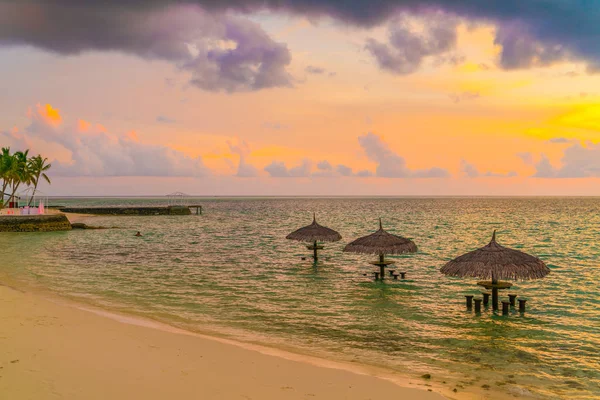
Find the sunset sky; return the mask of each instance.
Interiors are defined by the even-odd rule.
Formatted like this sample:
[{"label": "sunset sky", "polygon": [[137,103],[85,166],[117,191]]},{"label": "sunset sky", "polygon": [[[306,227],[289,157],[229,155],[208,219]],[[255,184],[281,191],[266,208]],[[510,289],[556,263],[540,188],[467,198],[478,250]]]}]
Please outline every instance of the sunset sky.
[{"label": "sunset sky", "polygon": [[161,195],[175,191],[201,195],[600,195],[600,2],[571,0],[482,2],[474,0],[386,1],[289,0],[285,1],[202,0],[174,1],[0,0],[0,145],[15,150],[27,148],[52,160],[52,186],[41,189],[51,195]]}]

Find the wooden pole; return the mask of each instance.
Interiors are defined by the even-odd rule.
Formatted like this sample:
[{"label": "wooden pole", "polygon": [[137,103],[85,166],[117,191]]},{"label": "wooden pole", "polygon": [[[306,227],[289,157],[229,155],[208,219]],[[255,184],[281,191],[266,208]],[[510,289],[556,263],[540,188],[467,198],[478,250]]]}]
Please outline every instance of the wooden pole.
[{"label": "wooden pole", "polygon": [[492,288],[492,302],[494,312],[499,310],[498,292],[498,288],[497,286],[498,282],[494,274],[492,274],[492,285],[494,285]]},{"label": "wooden pole", "polygon": [[313,257],[315,262],[318,260],[317,243],[316,239],[314,242],[314,250],[313,248],[314,253]]},{"label": "wooden pole", "polygon": [[475,312],[477,313],[481,313],[481,307],[482,299],[480,299],[476,298],[475,300],[474,298]]},{"label": "wooden pole", "polygon": [[526,308],[525,305],[527,300],[523,299],[519,299],[518,301],[519,305],[519,312],[524,313]]},{"label": "wooden pole", "polygon": [[381,254],[379,255],[380,267],[380,275],[382,280],[384,279],[385,273],[384,256],[385,255]]},{"label": "wooden pole", "polygon": [[465,295],[466,299],[466,306],[468,310],[470,310],[472,309],[473,299],[474,296],[472,295]]},{"label": "wooden pole", "polygon": [[484,292],[482,293],[483,297],[483,303],[486,307],[489,303],[489,300],[490,294],[486,292]]}]

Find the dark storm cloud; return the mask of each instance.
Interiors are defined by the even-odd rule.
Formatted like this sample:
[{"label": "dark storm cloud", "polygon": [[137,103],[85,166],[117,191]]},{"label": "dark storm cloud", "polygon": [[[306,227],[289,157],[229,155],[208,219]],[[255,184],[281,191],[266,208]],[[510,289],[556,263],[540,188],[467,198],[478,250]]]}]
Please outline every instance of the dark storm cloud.
[{"label": "dark storm cloud", "polygon": [[[496,43],[504,47],[499,59],[501,66],[508,69],[550,64],[566,58],[587,60],[589,71],[597,71],[600,67],[600,8],[597,1],[583,0],[515,0],[493,1],[469,0],[165,0],[46,0],[0,0],[4,7],[0,15],[0,41],[24,44],[69,53],[91,48],[99,50],[122,50],[134,48],[138,53],[149,36],[119,37],[128,30],[131,22],[143,31],[155,26],[141,16],[150,11],[164,11],[168,5],[198,5],[206,10],[218,13],[229,10],[242,13],[248,13],[265,9],[312,17],[328,16],[340,21],[360,26],[375,26],[394,18],[399,13],[420,14],[440,11],[470,20],[488,22],[498,25]],[[141,51],[146,55],[180,54],[182,50],[160,40]],[[179,36],[179,24],[158,26],[162,35]],[[373,51],[385,59],[393,56],[379,47]],[[95,40],[85,43],[80,39],[96,34]],[[285,63],[286,57],[275,56],[276,63]],[[281,85],[280,77],[270,84]],[[122,39],[116,47],[112,39]],[[94,24],[90,19],[91,14],[97,19]],[[196,26],[210,25],[210,20]],[[15,9],[6,11],[7,4]],[[269,53],[263,49],[262,54]]]},{"label": "dark storm cloud", "polygon": [[67,2],[38,4],[31,2],[8,3],[0,1],[0,45],[28,45],[65,55],[74,55],[89,51],[116,51],[134,55],[147,59],[155,59],[168,61],[191,74],[191,83],[205,90],[234,92],[256,90],[274,87],[291,86],[291,78],[285,69],[291,61],[291,55],[286,45],[272,40],[260,26],[248,20],[225,14],[213,15],[197,7],[190,6],[135,9],[131,7],[113,6],[100,7],[82,2],[69,6]]}]

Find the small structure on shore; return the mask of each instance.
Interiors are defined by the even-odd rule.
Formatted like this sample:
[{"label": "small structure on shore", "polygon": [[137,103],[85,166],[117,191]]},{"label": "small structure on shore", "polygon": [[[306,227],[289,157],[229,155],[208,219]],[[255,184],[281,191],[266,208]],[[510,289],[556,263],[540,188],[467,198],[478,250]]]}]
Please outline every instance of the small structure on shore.
[{"label": "small structure on shore", "polygon": [[322,249],[325,247],[318,242],[335,242],[341,240],[342,236],[337,231],[323,226],[317,223],[315,214],[313,214],[313,222],[309,225],[301,228],[293,232],[286,236],[286,239],[312,243],[306,247],[310,250],[313,250],[313,256],[315,263],[318,259],[318,250]]},{"label": "small structure on shore", "polygon": [[412,240],[399,236],[391,234],[386,231],[382,228],[382,222],[380,217],[379,222],[379,230],[370,235],[359,238],[350,243],[344,248],[343,252],[351,252],[365,254],[374,254],[379,255],[379,260],[370,263],[373,265],[378,266],[380,269],[379,276],[383,281],[385,274],[385,267],[395,263],[390,260],[385,260],[385,254],[400,254],[417,252],[418,248]]},{"label": "small structure on shore", "polygon": [[[443,274],[456,277],[470,277],[484,279],[490,279],[490,281],[479,281],[478,285],[492,290],[492,303],[494,312],[499,309],[498,298],[498,291],[513,286],[508,282],[502,282],[501,279],[510,280],[522,280],[539,279],[544,277],[551,271],[544,262],[538,258],[520,251],[501,246],[496,241],[496,231],[494,230],[492,238],[488,245],[460,256],[449,262],[439,270]],[[510,303],[515,303],[513,298]]]}]

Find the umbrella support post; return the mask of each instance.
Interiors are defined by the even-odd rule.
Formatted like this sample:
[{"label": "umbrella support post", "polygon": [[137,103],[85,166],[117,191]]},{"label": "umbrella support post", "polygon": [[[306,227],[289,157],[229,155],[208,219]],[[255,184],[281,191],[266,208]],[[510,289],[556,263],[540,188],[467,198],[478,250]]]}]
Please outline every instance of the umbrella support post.
[{"label": "umbrella support post", "polygon": [[315,262],[319,261],[318,260],[318,256],[317,241],[314,241],[313,257]]},{"label": "umbrella support post", "polygon": [[494,312],[499,310],[499,303],[498,288],[494,287],[493,289],[492,287],[492,302]]},{"label": "umbrella support post", "polygon": [[479,314],[481,313],[481,309],[482,299],[476,298],[475,300],[474,298],[475,313]]},{"label": "umbrella support post", "polygon": [[473,299],[474,296],[472,295],[465,295],[466,301],[466,306],[468,310],[470,310],[472,309]]},{"label": "umbrella support post", "polygon": [[507,301],[502,301],[502,314],[503,316],[507,316],[509,313],[509,309],[510,303]]}]

